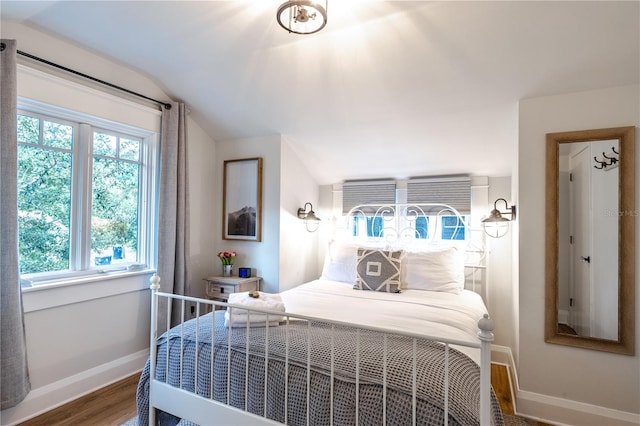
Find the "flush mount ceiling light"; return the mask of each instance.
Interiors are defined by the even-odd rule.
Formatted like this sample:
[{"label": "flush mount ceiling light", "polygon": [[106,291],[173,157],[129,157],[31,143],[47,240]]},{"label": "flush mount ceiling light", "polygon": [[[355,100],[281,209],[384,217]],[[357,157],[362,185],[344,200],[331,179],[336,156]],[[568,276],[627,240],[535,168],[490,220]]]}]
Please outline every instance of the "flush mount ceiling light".
[{"label": "flush mount ceiling light", "polygon": [[313,1],[307,0],[294,0],[283,3],[279,8],[277,12],[277,21],[283,28],[291,33],[302,34],[312,34],[317,32],[324,28],[327,22],[327,6],[328,0]]}]

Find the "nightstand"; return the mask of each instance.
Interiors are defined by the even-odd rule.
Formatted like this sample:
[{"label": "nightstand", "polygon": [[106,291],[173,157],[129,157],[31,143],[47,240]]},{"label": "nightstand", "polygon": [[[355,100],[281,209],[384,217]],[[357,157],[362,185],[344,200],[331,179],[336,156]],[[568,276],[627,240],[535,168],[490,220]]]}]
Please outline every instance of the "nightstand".
[{"label": "nightstand", "polygon": [[236,277],[211,276],[203,279],[206,283],[206,294],[209,299],[223,302],[227,302],[229,294],[254,290],[260,290],[261,277],[240,278]]}]

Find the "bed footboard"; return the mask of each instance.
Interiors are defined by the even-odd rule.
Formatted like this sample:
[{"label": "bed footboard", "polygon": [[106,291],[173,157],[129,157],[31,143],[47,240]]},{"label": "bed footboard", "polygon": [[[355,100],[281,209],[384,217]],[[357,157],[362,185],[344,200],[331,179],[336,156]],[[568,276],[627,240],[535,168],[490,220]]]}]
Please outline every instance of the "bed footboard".
[{"label": "bed footboard", "polygon": [[[311,425],[320,424],[452,424],[503,425],[500,409],[490,384],[490,359],[493,324],[487,315],[479,321],[478,342],[445,341],[411,333],[395,332],[285,313],[285,320],[274,326],[268,323],[258,327],[245,326],[234,328],[224,324],[223,311],[215,311],[215,306],[227,306],[245,311],[249,314],[283,316],[279,313],[159,292],[159,276],[151,279],[152,301],[150,356],[138,389],[139,420],[155,426],[158,413],[176,420],[183,419],[199,424],[207,424],[224,418],[224,424],[268,425],[279,424]],[[156,329],[159,298],[195,303],[197,316],[192,320],[184,322],[159,337]],[[462,347],[479,348],[481,356],[480,366],[455,348]],[[199,316],[210,308],[214,312]]]}]

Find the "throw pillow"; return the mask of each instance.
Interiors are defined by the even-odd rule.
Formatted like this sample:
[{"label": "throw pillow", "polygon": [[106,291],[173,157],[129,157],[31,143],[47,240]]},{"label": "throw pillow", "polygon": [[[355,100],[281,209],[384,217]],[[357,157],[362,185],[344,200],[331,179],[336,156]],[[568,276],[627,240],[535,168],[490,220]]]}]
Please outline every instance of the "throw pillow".
[{"label": "throw pillow", "polygon": [[388,292],[400,292],[400,259],[402,255],[403,251],[387,251],[371,249],[359,248],[357,252],[356,280],[355,289]]}]

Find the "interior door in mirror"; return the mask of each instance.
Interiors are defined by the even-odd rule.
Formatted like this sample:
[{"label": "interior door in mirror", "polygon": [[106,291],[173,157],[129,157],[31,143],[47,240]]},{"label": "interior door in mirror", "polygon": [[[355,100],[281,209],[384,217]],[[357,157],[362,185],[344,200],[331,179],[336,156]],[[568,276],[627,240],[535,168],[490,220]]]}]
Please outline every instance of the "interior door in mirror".
[{"label": "interior door in mirror", "polygon": [[547,134],[546,168],[545,341],[560,344],[626,354],[634,354],[635,296],[635,224],[638,214],[635,204],[635,126],[628,127],[554,133]]}]

